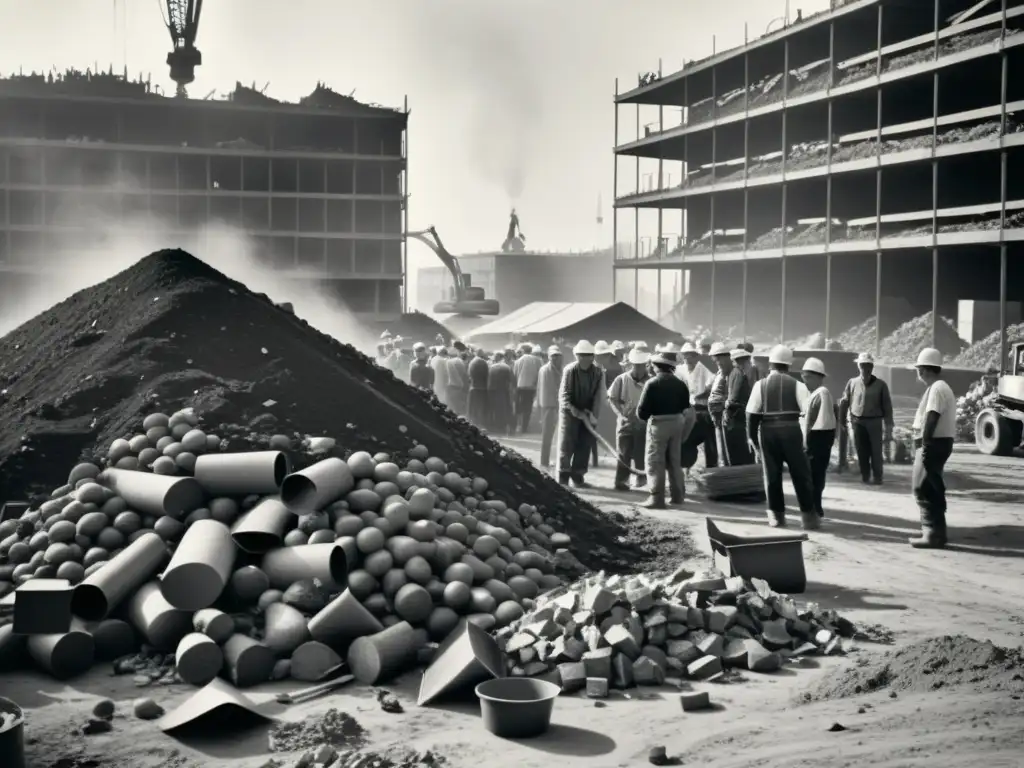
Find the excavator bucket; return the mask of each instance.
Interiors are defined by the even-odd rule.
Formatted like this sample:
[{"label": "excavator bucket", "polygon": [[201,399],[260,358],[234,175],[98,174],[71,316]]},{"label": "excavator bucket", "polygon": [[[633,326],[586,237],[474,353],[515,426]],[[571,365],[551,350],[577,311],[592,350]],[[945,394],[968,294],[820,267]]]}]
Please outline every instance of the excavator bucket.
[{"label": "excavator bucket", "polygon": [[432,311],[436,314],[452,314],[466,317],[495,316],[500,313],[499,303],[495,300],[482,299],[480,300],[446,301],[435,304]]}]

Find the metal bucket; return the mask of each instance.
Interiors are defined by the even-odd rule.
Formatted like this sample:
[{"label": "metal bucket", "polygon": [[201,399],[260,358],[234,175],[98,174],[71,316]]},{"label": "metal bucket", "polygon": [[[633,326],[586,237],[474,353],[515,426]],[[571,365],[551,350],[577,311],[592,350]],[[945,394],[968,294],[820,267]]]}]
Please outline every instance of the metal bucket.
[{"label": "metal bucket", "polygon": [[24,739],[24,716],[20,707],[11,700],[0,697],[0,765],[4,768],[25,768]]},{"label": "metal bucket", "polygon": [[478,685],[475,690],[481,704],[482,717],[485,728],[496,736],[513,739],[537,737],[549,731],[555,700],[561,692],[559,686],[547,681],[524,677],[508,677],[489,680]]}]

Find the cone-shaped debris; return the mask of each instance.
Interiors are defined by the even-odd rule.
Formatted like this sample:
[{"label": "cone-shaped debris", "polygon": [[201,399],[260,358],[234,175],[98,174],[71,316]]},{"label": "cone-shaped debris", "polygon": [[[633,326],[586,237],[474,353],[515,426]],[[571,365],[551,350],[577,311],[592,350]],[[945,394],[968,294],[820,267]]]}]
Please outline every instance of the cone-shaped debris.
[{"label": "cone-shaped debris", "polygon": [[418,705],[423,706],[446,694],[475,685],[489,679],[503,677],[505,670],[501,650],[493,637],[473,623],[463,620],[438,649],[431,664],[423,674],[418,697]]}]

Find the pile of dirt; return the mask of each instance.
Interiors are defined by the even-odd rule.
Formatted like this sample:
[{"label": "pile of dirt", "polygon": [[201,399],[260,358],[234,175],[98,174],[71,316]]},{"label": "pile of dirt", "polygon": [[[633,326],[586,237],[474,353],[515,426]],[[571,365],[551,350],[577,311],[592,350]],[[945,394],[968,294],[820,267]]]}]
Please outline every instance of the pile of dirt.
[{"label": "pile of dirt", "polygon": [[244,446],[232,439],[232,451],[266,447],[270,434],[325,435],[347,451],[405,450],[420,442],[448,461],[452,470],[485,477],[497,499],[533,502],[549,516],[562,520],[575,543],[574,553],[588,567],[619,571],[641,567],[649,558],[643,547],[625,540],[630,534],[624,518],[603,514],[532,466],[528,460],[492,441],[441,405],[432,395],[407,386],[352,347],[316,330],[299,318],[181,250],[165,250],[150,255],[109,280],[79,292],[0,339],[0,500],[31,498],[62,485],[75,462],[97,458],[115,438],[138,432],[145,414],[193,406],[211,432],[246,437]]},{"label": "pile of dirt", "polygon": [[[953,365],[983,370],[1000,369],[1000,331],[995,331],[966,349],[953,360]],[[1008,344],[1012,344],[1024,340],[1024,323],[1006,327]]]},{"label": "pile of dirt", "polygon": [[430,346],[438,345],[437,336],[441,337],[446,345],[458,336],[442,324],[429,316],[417,311],[403,314],[394,322],[378,324],[381,333],[386,331],[394,337],[402,337],[410,348],[414,342],[422,342]]},{"label": "pile of dirt", "polygon": [[931,638],[877,655],[863,657],[855,667],[826,677],[801,694],[800,699],[804,703],[840,699],[881,690],[896,692],[922,693],[948,687],[970,685],[983,690],[1009,690],[1024,691],[1024,649],[1007,649],[963,635],[949,635]]},{"label": "pile of dirt", "polygon": [[[928,312],[902,324],[881,340],[880,361],[895,363],[909,363],[914,361],[921,350],[932,345],[932,313]],[[875,350],[876,320],[874,316],[846,330],[836,338],[842,349],[857,352]],[[934,346],[940,350],[946,359],[950,360],[960,354],[966,345],[957,332],[952,320],[941,317]]]}]

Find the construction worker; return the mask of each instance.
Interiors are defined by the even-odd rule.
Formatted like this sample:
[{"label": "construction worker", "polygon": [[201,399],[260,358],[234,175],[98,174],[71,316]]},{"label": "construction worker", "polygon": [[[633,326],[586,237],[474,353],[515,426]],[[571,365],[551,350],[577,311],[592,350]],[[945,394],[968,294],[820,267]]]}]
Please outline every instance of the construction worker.
[{"label": "construction worker", "polygon": [[719,461],[723,458],[723,454],[727,449],[722,445],[724,413],[729,391],[729,377],[733,369],[731,352],[727,345],[721,342],[714,342],[708,352],[714,362],[716,369],[708,399],[708,407],[713,429],[712,437],[717,449],[716,453]]},{"label": "construction worker", "polygon": [[749,380],[752,388],[754,383],[760,379],[760,373],[756,365],[753,360],[754,345],[745,340],[736,347],[745,351],[748,353],[746,357],[735,360],[735,364],[743,370]]},{"label": "construction worker", "polygon": [[947,542],[946,514],[947,506],[943,474],[945,465],[952,452],[956,425],[956,398],[948,383],[941,378],[943,359],[940,350],[927,348],[920,352],[915,365],[919,379],[926,387],[913,422],[915,453],[912,477],[914,496],[920,510],[921,536],[909,541],[914,548],[943,548]]},{"label": "construction worker", "polygon": [[563,369],[563,355],[559,346],[553,345],[547,349],[548,362],[541,367],[538,378],[537,403],[540,410],[541,434],[541,466],[549,469],[552,443],[558,422],[558,417],[560,410],[560,388]]},{"label": "construction worker", "polygon": [[575,361],[564,368],[560,386],[559,449],[558,480],[564,485],[571,483],[578,488],[588,487],[585,478],[594,440],[592,429],[596,431],[603,381],[603,371],[594,364],[594,346],[586,340],[580,340],[573,349]]},{"label": "construction worker", "polygon": [[428,350],[426,346],[423,342],[416,342],[413,346],[413,351],[415,358],[410,365],[409,372],[409,381],[412,386],[427,390],[432,390],[434,382],[434,369],[429,365],[428,358]]},{"label": "construction worker", "polygon": [[449,377],[448,372],[449,350],[443,346],[437,346],[435,355],[430,362],[433,372],[433,387],[435,395],[441,403],[448,404],[447,395],[448,395]]},{"label": "construction worker", "polygon": [[[614,359],[612,348],[606,341],[600,340],[594,344],[595,352],[595,365],[602,370],[604,379],[600,395],[601,399],[607,397],[607,392],[616,375],[609,367],[614,363],[617,371],[621,374],[622,369]],[[614,412],[609,408],[601,408],[597,432],[609,442],[615,441],[616,432],[616,420]],[[599,464],[599,450],[598,441],[594,440],[591,457],[591,466],[596,468]]]},{"label": "construction worker", "polygon": [[802,378],[809,393],[803,424],[804,445],[810,468],[814,508],[819,517],[824,517],[822,499],[838,421],[838,407],[824,383],[827,374],[823,363],[820,359],[812,357],[806,360],[802,369]]},{"label": "construction worker", "polygon": [[714,345],[710,337],[705,337],[700,342],[699,347],[700,355],[704,357],[712,356],[713,354],[711,350]]},{"label": "construction worker", "polygon": [[465,415],[467,406],[469,383],[467,365],[463,356],[465,352],[454,345],[448,349],[449,355],[447,362],[448,383],[446,391],[446,400],[448,407],[460,416]]},{"label": "construction worker", "polygon": [[736,466],[754,463],[754,457],[747,444],[745,409],[750,396],[752,385],[744,366],[750,367],[750,353],[741,347],[730,351],[731,369],[726,380],[727,392],[722,416],[721,437],[722,451],[729,465]]},{"label": "construction worker", "polygon": [[489,409],[488,426],[498,434],[507,436],[513,434],[515,427],[515,421],[513,403],[516,389],[515,384],[515,379],[512,367],[506,363],[504,351],[498,351],[493,356],[493,361],[490,367],[488,382],[488,401]]},{"label": "construction worker", "polygon": [[797,496],[804,529],[817,529],[821,522],[815,512],[809,462],[805,452],[799,418],[805,411],[810,396],[805,385],[789,375],[794,353],[787,347],[779,345],[772,349],[768,359],[770,374],[755,385],[747,405],[748,436],[752,450],[760,449],[768,507],[768,523],[773,527],[785,526],[785,500],[783,488],[783,463],[787,468]]},{"label": "construction worker", "polygon": [[412,365],[415,361],[415,354],[414,345],[403,342],[397,351],[395,368],[394,372],[395,376],[407,384],[411,384],[410,374]]},{"label": "construction worker", "polygon": [[674,504],[683,503],[685,496],[685,480],[683,475],[681,455],[682,445],[694,423],[688,386],[674,374],[679,361],[663,352],[651,358],[650,362],[656,370],[655,376],[647,381],[641,393],[637,408],[637,417],[647,425],[645,470],[650,482],[650,496],[644,506],[651,509],[662,509],[666,508],[665,491],[666,472],[668,476],[669,502]]},{"label": "construction worker", "polygon": [[[888,385],[882,380],[873,375],[874,359],[869,353],[861,353],[856,360],[860,374],[848,381],[839,404],[840,424],[845,425],[848,414],[852,429],[855,449],[863,483],[881,485],[883,481],[883,458],[886,453],[884,446],[891,442],[894,420],[892,402]],[[845,470],[846,456],[841,436],[839,464],[840,471]]]},{"label": "construction worker", "polygon": [[489,380],[489,372],[490,366],[487,359],[487,354],[482,348],[478,348],[467,365],[469,384],[467,407],[467,414],[470,421],[482,429],[488,423],[489,409],[487,400]]},{"label": "construction worker", "polygon": [[[641,350],[630,350],[627,360],[631,368],[614,379],[607,393],[610,409],[616,416],[616,444],[618,455],[614,488],[620,491],[629,491],[630,467],[643,473],[645,466],[646,425],[637,415],[637,408],[642,391],[650,376],[648,370],[649,354]],[[638,475],[635,487],[640,488],[646,484],[646,476]]]},{"label": "construction worker", "polygon": [[713,426],[708,407],[708,401],[714,377],[712,373],[700,360],[700,354],[693,344],[687,343],[680,348],[684,364],[677,367],[675,374],[687,384],[695,413],[696,421],[683,446],[683,468],[689,470],[695,465],[698,455],[698,448],[703,447],[706,467],[717,467],[717,448]]},{"label": "construction worker", "polygon": [[516,390],[515,401],[515,419],[513,432],[517,429],[525,434],[529,431],[532,414],[533,404],[536,398],[539,372],[543,364],[538,354],[541,347],[531,345],[526,352],[512,362],[512,369],[514,373]]}]

